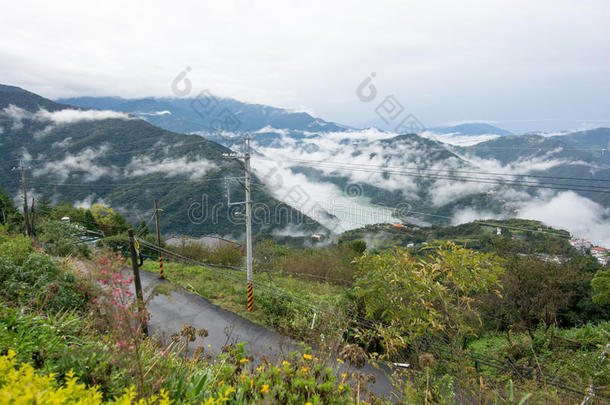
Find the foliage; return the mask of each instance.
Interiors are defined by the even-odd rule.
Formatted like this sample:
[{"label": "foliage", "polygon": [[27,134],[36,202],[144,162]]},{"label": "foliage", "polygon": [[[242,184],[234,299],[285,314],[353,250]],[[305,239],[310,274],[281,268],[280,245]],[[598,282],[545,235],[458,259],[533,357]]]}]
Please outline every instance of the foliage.
[{"label": "foliage", "polygon": [[170,250],[184,256],[203,262],[231,266],[239,266],[243,265],[243,259],[244,252],[240,247],[232,243],[219,243],[212,247],[209,247],[198,241],[194,241],[182,240],[180,244],[176,246],[172,246]]},{"label": "foliage", "polygon": [[6,227],[8,231],[16,232],[21,230],[23,226],[23,216],[14,205],[12,198],[6,193],[2,190],[0,190],[0,224]]},{"label": "foliage", "polygon": [[[52,208],[49,213],[49,218],[56,221],[60,221],[62,218],[67,217],[70,219],[70,224],[79,225],[89,230],[98,230],[99,226],[91,210],[86,208],[77,208],[69,204],[65,203],[63,204],[59,204]],[[42,206],[39,210],[44,212]]]},{"label": "foliage", "polygon": [[367,245],[358,242],[353,244],[333,245],[327,247],[294,249],[278,245],[274,242],[263,241],[260,246],[256,245],[255,269],[272,272],[280,271],[285,274],[290,274],[304,278],[340,284],[352,284],[356,268],[353,262],[355,258],[359,257]]},{"label": "foliage", "polygon": [[126,231],[128,228],[127,222],[123,216],[109,207],[99,204],[94,204],[90,210],[92,215],[99,227],[104,233],[106,235],[114,235],[118,233]]},{"label": "foliage", "polygon": [[67,256],[71,255],[88,257],[89,251],[87,245],[83,243],[77,244],[81,240],[79,236],[83,234],[84,229],[75,224],[50,219],[42,223],[39,232],[39,241],[44,244],[46,251],[50,254],[57,256]]},{"label": "foliage", "polygon": [[84,298],[81,287],[74,275],[60,270],[58,266],[54,264],[50,257],[42,254],[32,253],[23,264],[4,259],[0,259],[0,266],[2,293],[5,299],[17,305],[30,306],[41,309],[45,309],[55,312],[66,309],[77,308],[83,303]]},{"label": "foliage", "polygon": [[382,328],[384,348],[390,353],[426,334],[436,334],[458,344],[464,336],[474,334],[480,324],[479,315],[474,304],[480,294],[492,291],[499,295],[499,284],[498,277],[503,273],[497,258],[488,254],[483,254],[459,247],[451,243],[443,243],[435,247],[425,259],[416,260],[409,255],[408,251],[401,249],[376,255],[365,254],[358,262],[359,270],[356,286],[356,294],[363,301],[365,314],[370,318],[388,324],[389,328]]},{"label": "foliage", "polygon": [[[89,388],[80,382],[73,372],[67,373],[63,384],[57,388],[53,375],[37,375],[33,367],[26,363],[17,367],[14,361],[16,353],[10,350],[6,356],[0,356],[0,402],[15,404],[74,404],[93,405],[102,404],[102,394],[94,387]],[[140,405],[156,404],[163,405],[168,405],[170,402],[165,392],[161,392],[161,397],[154,396],[147,400],[135,401],[136,397],[134,389],[126,389],[123,395],[108,403],[124,405],[136,403]]]},{"label": "foliage", "polygon": [[594,293],[592,298],[594,302],[600,305],[610,306],[610,269],[604,269],[597,272],[591,283]]},{"label": "foliage", "polygon": [[[606,345],[610,336],[610,322],[603,322],[596,325],[592,324],[566,329],[540,327],[534,331],[533,337],[526,333],[512,335],[509,339],[506,335],[495,333],[489,333],[479,339],[471,341],[468,345],[468,349],[478,353],[511,362],[517,366],[524,366],[546,375],[553,376],[557,379],[564,379],[568,385],[576,387],[585,387],[592,383],[599,387],[607,386],[610,382],[610,363],[607,358],[608,349]],[[504,381],[509,377],[506,372],[479,364],[482,373],[496,381]],[[603,393],[608,396],[609,391],[605,389]]]},{"label": "foliage", "polygon": [[31,239],[20,235],[3,240],[0,238],[0,257],[8,259],[18,265],[21,265],[33,251]]},{"label": "foliage", "polygon": [[483,302],[482,309],[490,319],[488,324],[497,326],[503,329],[523,330],[533,333],[540,322],[549,325],[558,324],[561,317],[568,313],[574,295],[578,292],[580,283],[584,281],[584,275],[578,262],[572,261],[562,264],[544,261],[535,256],[522,257],[514,254],[505,261],[506,272],[501,277],[503,292],[501,296],[496,294],[489,294]]}]

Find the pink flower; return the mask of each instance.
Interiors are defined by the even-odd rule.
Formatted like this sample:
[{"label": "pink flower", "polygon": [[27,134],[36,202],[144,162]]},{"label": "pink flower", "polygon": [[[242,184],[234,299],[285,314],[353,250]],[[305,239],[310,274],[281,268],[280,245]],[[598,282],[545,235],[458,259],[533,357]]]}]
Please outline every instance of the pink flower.
[{"label": "pink flower", "polygon": [[129,350],[133,350],[134,348],[134,347],[132,344],[130,347],[129,345]]},{"label": "pink flower", "polygon": [[112,364],[116,363],[115,362],[115,359],[111,359],[110,362]]},{"label": "pink flower", "polygon": [[96,303],[97,301],[97,299],[93,299],[92,302],[92,303]]}]

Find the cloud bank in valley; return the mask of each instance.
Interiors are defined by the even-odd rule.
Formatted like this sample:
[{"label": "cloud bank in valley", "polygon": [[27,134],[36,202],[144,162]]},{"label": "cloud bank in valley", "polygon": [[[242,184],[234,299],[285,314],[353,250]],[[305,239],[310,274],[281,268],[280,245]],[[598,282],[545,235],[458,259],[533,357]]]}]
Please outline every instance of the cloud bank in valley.
[{"label": "cloud bank in valley", "polygon": [[[584,236],[596,242],[610,246],[610,224],[607,219],[610,213],[598,204],[573,192],[567,193],[541,189],[532,194],[519,187],[436,178],[429,178],[422,182],[413,177],[383,173],[367,169],[383,167],[405,171],[429,173],[448,173],[452,170],[473,172],[466,175],[471,178],[484,177],[482,173],[503,173],[497,180],[511,182],[516,179],[510,175],[520,175],[570,165],[584,165],[593,169],[595,164],[556,156],[562,152],[561,148],[549,150],[538,156],[521,158],[506,165],[496,160],[461,154],[449,145],[428,144],[411,138],[390,139],[398,135],[373,129],[330,133],[295,133],[284,129],[264,128],[259,134],[274,133],[277,137],[271,145],[253,136],[253,146],[259,156],[253,157],[253,167],[277,198],[290,204],[293,197],[287,192],[297,186],[302,194],[300,204],[306,209],[317,204],[328,208],[328,212],[338,217],[341,229],[350,229],[372,223],[397,221],[388,209],[373,205],[365,198],[355,199],[346,194],[345,189],[328,181],[315,181],[310,176],[294,171],[301,164],[299,160],[321,163],[306,164],[307,170],[315,170],[325,176],[337,176],[350,184],[375,186],[385,190],[400,192],[406,201],[416,201],[425,195],[430,206],[439,208],[470,195],[485,195],[497,202],[502,212],[494,210],[480,211],[472,207],[454,211],[452,223],[457,224],[480,219],[496,219],[515,216],[539,220],[551,226],[568,230],[576,236]],[[330,167],[329,162],[348,163],[346,167]],[[336,221],[322,218],[316,218],[326,225],[332,225]],[[340,210],[347,211],[348,215],[337,215]],[[476,140],[482,140],[492,135],[483,135]]]}]

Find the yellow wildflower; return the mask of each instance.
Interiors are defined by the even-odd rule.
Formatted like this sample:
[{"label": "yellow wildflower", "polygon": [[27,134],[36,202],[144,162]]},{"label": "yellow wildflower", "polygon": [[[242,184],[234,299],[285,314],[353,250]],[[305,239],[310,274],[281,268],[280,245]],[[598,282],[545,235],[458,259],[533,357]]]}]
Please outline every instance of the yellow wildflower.
[{"label": "yellow wildflower", "polygon": [[222,381],[219,381],[218,385],[219,387],[223,385],[224,384],[224,380],[220,380]]},{"label": "yellow wildflower", "polygon": [[242,358],[241,360],[240,358],[240,363],[247,363],[249,360],[246,358]]},{"label": "yellow wildflower", "polygon": [[343,379],[345,379],[347,375],[346,373],[342,373],[341,375]]},{"label": "yellow wildflower", "polygon": [[305,405],[314,405],[310,402],[306,402]]},{"label": "yellow wildflower", "polygon": [[301,371],[305,373],[309,371],[309,368],[307,367],[303,367],[302,366]]},{"label": "yellow wildflower", "polygon": [[343,390],[344,388],[345,387],[341,384],[341,386],[340,384],[338,388],[340,389],[338,390]]},{"label": "yellow wildflower", "polygon": [[267,392],[269,388],[269,387],[270,386],[265,384],[261,389],[261,393],[263,393],[263,394]]},{"label": "yellow wildflower", "polygon": [[312,360],[312,356],[308,354],[303,354],[303,358],[307,360]]},{"label": "yellow wildflower", "polygon": [[259,368],[258,366],[257,371],[259,371],[259,372],[263,370],[264,366],[263,368],[263,365],[259,365]]},{"label": "yellow wildflower", "polygon": [[287,366],[285,365],[290,365],[290,363],[286,361],[284,361],[283,360],[282,365]]},{"label": "yellow wildflower", "polygon": [[337,362],[340,362],[338,363],[343,364],[344,362],[342,359],[338,358],[337,357]]}]

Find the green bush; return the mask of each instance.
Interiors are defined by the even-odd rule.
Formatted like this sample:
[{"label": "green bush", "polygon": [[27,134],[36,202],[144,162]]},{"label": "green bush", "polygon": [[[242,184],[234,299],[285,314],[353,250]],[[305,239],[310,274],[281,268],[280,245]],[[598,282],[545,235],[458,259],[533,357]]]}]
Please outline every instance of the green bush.
[{"label": "green bush", "polygon": [[39,239],[43,244],[47,252],[52,255],[65,257],[71,255],[89,257],[89,251],[87,245],[77,243],[81,242],[80,235],[84,233],[83,228],[73,224],[61,221],[47,220],[40,226]]},{"label": "green bush", "polygon": [[243,265],[243,253],[240,248],[233,244],[219,244],[213,248],[209,248],[198,242],[194,241],[183,241],[180,245],[170,247],[169,250],[179,254],[203,262],[231,266],[239,266]]},{"label": "green bush", "polygon": [[21,235],[14,237],[9,239],[0,244],[0,256],[8,259],[12,261],[18,265],[21,265],[33,251],[31,240]]},{"label": "green bush", "polygon": [[84,301],[84,297],[79,291],[79,286],[75,277],[71,274],[62,271],[55,265],[50,257],[42,254],[32,253],[23,264],[19,266],[6,259],[0,261],[0,268],[3,294],[7,300],[16,304],[27,306],[33,306],[37,308],[44,308],[53,312],[80,308]]}]

